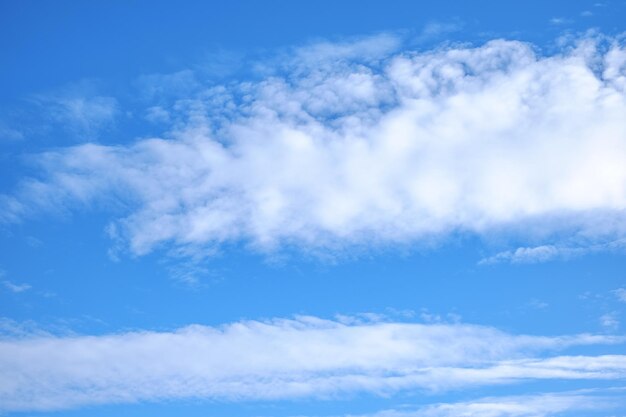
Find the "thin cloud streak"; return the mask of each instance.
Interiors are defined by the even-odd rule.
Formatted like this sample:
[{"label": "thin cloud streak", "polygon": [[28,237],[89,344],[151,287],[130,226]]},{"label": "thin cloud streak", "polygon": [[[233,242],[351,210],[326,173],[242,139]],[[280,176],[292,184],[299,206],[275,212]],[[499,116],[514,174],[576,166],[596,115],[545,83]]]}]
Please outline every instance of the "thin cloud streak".
[{"label": "thin cloud streak", "polygon": [[570,413],[610,411],[624,404],[623,395],[624,389],[620,387],[602,390],[596,389],[554,393],[544,393],[540,394],[483,398],[471,401],[450,403],[441,403],[429,405],[412,410],[385,410],[376,413],[349,417],[456,417],[460,416],[483,417],[546,417],[556,415],[566,415]]}]

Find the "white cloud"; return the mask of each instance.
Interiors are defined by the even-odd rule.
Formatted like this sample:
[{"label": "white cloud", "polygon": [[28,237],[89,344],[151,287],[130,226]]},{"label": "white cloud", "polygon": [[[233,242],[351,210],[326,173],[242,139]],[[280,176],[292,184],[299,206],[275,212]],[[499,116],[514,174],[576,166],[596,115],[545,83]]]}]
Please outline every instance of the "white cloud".
[{"label": "white cloud", "polygon": [[580,335],[557,337],[543,337],[508,334],[489,327],[466,325],[428,325],[379,321],[349,324],[312,317],[300,317],[294,320],[246,321],[216,328],[196,325],[169,332],[141,331],[101,336],[5,336],[0,341],[0,408],[5,411],[61,409],[91,404],[186,398],[241,400],[268,400],[303,397],[325,397],[358,392],[386,394],[408,389],[438,391],[538,379],[621,379],[626,377],[626,355],[586,356],[549,356],[551,352],[575,346],[624,343],[623,337]]},{"label": "white cloud", "polygon": [[23,132],[20,131],[7,126],[0,122],[0,142],[9,141],[14,141],[23,140],[24,136]]},{"label": "white cloud", "polygon": [[114,118],[117,112],[117,103],[116,99],[109,97],[95,96],[97,97],[69,97],[58,100],[58,108],[56,109],[55,116],[60,122],[68,122],[76,125],[78,129],[89,132],[101,125],[110,121]]},{"label": "white cloud", "polygon": [[[28,290],[32,288],[32,286],[28,284],[24,283],[21,284],[15,283],[9,280],[3,279],[4,280],[0,280],[0,284],[2,284],[5,288],[14,293],[20,293]],[[6,276],[6,272],[4,270],[0,270],[0,278],[4,278]]]},{"label": "white cloud", "polygon": [[619,301],[624,302],[626,303],[626,288],[619,288],[613,291],[613,292],[618,299]]},{"label": "white cloud", "polygon": [[144,254],[165,243],[185,252],[217,246],[227,242],[244,242],[264,251],[288,245],[315,250],[359,246],[421,243],[459,231],[487,236],[508,231],[542,244],[506,256],[512,259],[549,257],[555,248],[597,245],[626,237],[626,118],[626,50],[614,43],[605,53],[590,40],[552,56],[537,55],[532,45],[511,41],[496,40],[479,47],[450,47],[428,52],[394,52],[400,45],[394,37],[385,36],[348,43],[321,43],[294,52],[278,71],[260,81],[209,87],[167,109],[172,129],[164,138],[143,139],[126,146],[81,145],[49,152],[39,158],[45,174],[39,179],[26,179],[14,196],[3,196],[3,219],[13,221],[41,207],[66,207],[106,199],[125,202],[130,212],[115,221],[118,236],[136,254]]},{"label": "white cloud", "polygon": [[[346,41],[323,41],[312,43],[306,46],[294,48],[283,54],[279,55],[279,63],[270,59],[271,65],[286,69],[306,78],[312,75],[309,71],[316,72],[320,70],[328,74],[333,73],[340,67],[348,68],[352,63],[356,62],[370,65],[389,56],[389,54],[399,49],[403,43],[400,38],[392,34],[383,33],[376,36],[359,37]],[[276,69],[265,64],[260,67],[271,73]]]},{"label": "white cloud", "polygon": [[610,331],[614,331],[618,329],[620,324],[618,317],[618,314],[615,312],[612,312],[604,314],[600,317],[600,322],[601,326]]},{"label": "white cloud", "polygon": [[619,396],[623,394],[623,388],[602,390],[583,390],[570,392],[484,398],[472,401],[452,403],[443,403],[430,405],[413,410],[386,410],[373,414],[358,416],[361,417],[456,417],[460,416],[477,417],[546,417],[569,412],[578,413],[582,411],[607,411],[622,406],[625,401]]},{"label": "white cloud", "polygon": [[77,85],[69,87],[62,91],[54,93],[37,95],[31,98],[33,102],[49,121],[65,130],[70,132],[84,140],[92,140],[97,137],[100,130],[111,125],[119,114],[119,102],[113,97],[97,95],[92,91],[94,87],[88,81]]},{"label": "white cloud", "polygon": [[421,33],[418,37],[418,40],[423,40],[435,38],[447,34],[454,32],[460,31],[462,28],[462,23],[458,21],[454,22],[440,22],[434,21],[427,24],[423,29]]},{"label": "white cloud", "polygon": [[7,280],[3,280],[2,283],[5,287],[6,288],[15,293],[20,293],[28,290],[32,288],[31,285],[27,284],[17,284]]},{"label": "white cloud", "polygon": [[495,264],[503,262],[520,263],[535,263],[544,262],[559,257],[566,257],[576,253],[578,251],[568,248],[559,248],[553,245],[544,245],[536,247],[522,247],[512,251],[507,251],[501,252],[495,255],[481,260],[478,264]]},{"label": "white cloud", "polygon": [[577,247],[554,245],[544,245],[533,247],[521,247],[514,250],[504,251],[478,261],[480,265],[488,265],[502,263],[538,263],[550,261],[556,259],[568,259],[584,255],[588,253],[593,253],[607,251],[623,250],[626,244],[625,239],[620,239],[599,244],[581,244]]},{"label": "white cloud", "polygon": [[155,123],[166,123],[170,121],[169,112],[160,106],[154,106],[147,109],[145,117],[148,121]]},{"label": "white cloud", "polygon": [[174,73],[168,74],[146,74],[139,77],[135,83],[140,97],[147,101],[159,102],[167,98],[184,96],[192,93],[198,86],[198,82],[196,78],[196,74],[191,70],[185,70]]},{"label": "white cloud", "polygon": [[550,23],[554,25],[563,25],[572,23],[573,21],[570,19],[565,18],[561,17],[555,17],[550,19]]}]

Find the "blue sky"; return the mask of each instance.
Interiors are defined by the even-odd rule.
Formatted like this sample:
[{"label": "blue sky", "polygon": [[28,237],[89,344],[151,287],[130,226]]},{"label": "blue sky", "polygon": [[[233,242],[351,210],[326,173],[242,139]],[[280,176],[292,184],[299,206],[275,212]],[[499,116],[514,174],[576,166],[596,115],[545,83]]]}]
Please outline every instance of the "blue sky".
[{"label": "blue sky", "polygon": [[333,2],[132,2],[0,2],[0,223],[0,414],[20,416],[279,416],[448,417],[626,416],[626,214],[626,3],[617,0],[560,2]]}]

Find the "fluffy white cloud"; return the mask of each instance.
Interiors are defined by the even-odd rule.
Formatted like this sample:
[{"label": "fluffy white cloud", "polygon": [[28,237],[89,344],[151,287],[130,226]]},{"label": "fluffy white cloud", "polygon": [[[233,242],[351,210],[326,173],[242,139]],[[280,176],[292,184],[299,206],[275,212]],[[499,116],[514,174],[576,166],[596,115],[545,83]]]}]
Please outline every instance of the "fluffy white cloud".
[{"label": "fluffy white cloud", "polygon": [[58,409],[90,404],[181,398],[262,399],[279,399],[310,396],[323,397],[354,392],[382,394],[409,389],[437,391],[537,379],[622,379],[626,377],[626,355],[580,356],[550,356],[553,352],[576,346],[624,343],[623,337],[580,335],[557,337],[542,337],[508,334],[489,327],[466,325],[428,325],[377,321],[366,323],[348,324],[311,317],[300,317],[292,320],[254,321],[240,322],[217,328],[195,325],[172,332],[136,332],[99,336],[11,336],[0,339],[0,409],[5,411]]},{"label": "fluffy white cloud", "polygon": [[427,52],[389,52],[400,47],[391,37],[383,37],[351,44],[325,43],[296,52],[264,80],[208,87],[162,110],[171,121],[172,130],[163,138],[142,139],[125,146],[81,145],[49,152],[39,158],[45,173],[40,179],[25,180],[15,195],[3,197],[3,218],[13,221],[36,207],[74,207],[76,202],[119,201],[130,211],[115,221],[109,230],[139,255],[167,242],[185,251],[230,242],[244,242],[266,251],[285,245],[313,248],[414,243],[460,231],[485,235],[511,229],[530,240],[542,240],[542,254],[559,245],[583,247],[626,238],[626,49],[615,43],[603,49],[588,38],[552,56],[537,55],[532,45],[513,41],[495,40],[476,48],[449,47]]}]

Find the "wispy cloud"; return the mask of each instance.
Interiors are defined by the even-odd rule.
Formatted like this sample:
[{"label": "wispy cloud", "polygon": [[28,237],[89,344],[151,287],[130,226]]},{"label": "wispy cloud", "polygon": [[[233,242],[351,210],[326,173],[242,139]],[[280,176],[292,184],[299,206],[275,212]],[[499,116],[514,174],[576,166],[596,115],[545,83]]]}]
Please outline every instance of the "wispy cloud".
[{"label": "wispy cloud", "polygon": [[58,123],[69,129],[73,130],[77,135],[86,135],[86,139],[93,139],[96,133],[102,126],[112,122],[119,111],[117,101],[114,97],[98,96],[93,97],[77,96],[66,96],[58,97],[50,97],[40,98],[42,104],[49,113],[50,117]]},{"label": "wispy cloud", "polygon": [[430,405],[411,410],[386,410],[371,414],[351,417],[456,417],[460,416],[483,417],[545,417],[557,415],[567,415],[571,412],[578,416],[581,411],[589,412],[608,411],[624,405],[623,395],[625,390],[621,387],[616,389],[596,390],[584,390],[568,392],[483,398],[472,401],[449,403],[442,403]]},{"label": "wispy cloud", "polygon": [[20,293],[28,290],[32,288],[31,285],[25,283],[19,284],[6,279],[1,279],[6,276],[6,272],[2,270],[0,270],[0,284],[2,284],[5,288],[14,293]]},{"label": "wispy cloud", "polygon": [[551,245],[541,245],[543,246],[531,247],[524,247],[518,248],[513,251],[504,251],[490,257],[482,259],[478,264],[487,265],[501,263],[536,263],[548,261],[558,257],[558,258],[562,258],[577,254],[584,253],[585,249],[562,248]]},{"label": "wispy cloud", "polygon": [[570,19],[562,17],[555,17],[550,19],[550,23],[554,25],[562,25],[571,24],[573,21]]},{"label": "wispy cloud", "polygon": [[139,76],[135,83],[141,99],[151,103],[157,104],[164,100],[174,98],[187,97],[200,87],[195,73],[191,70],[185,70],[169,74],[147,74]]},{"label": "wispy cloud", "polygon": [[614,331],[618,329],[620,324],[617,312],[609,312],[611,313],[606,313],[601,316],[600,318],[600,322],[601,326],[610,331]]},{"label": "wispy cloud", "polygon": [[626,240],[620,239],[599,244],[591,243],[578,243],[578,246],[556,245],[544,245],[532,247],[521,247],[514,250],[503,251],[491,256],[484,258],[479,261],[479,265],[489,265],[501,263],[511,263],[515,264],[532,263],[539,263],[559,259],[564,260],[584,255],[590,253],[594,253],[608,251],[623,250],[626,245]]},{"label": "wispy cloud", "polygon": [[252,321],[240,322],[221,327],[191,326],[172,332],[143,331],[101,336],[38,336],[4,337],[0,342],[0,408],[4,411],[61,409],[91,404],[129,402],[181,398],[218,398],[236,401],[249,399],[268,400],[303,397],[331,397],[341,394],[360,392],[387,394],[409,389],[434,392],[478,386],[511,383],[541,379],[622,379],[626,377],[626,355],[574,356],[554,356],[554,352],[581,345],[595,345],[596,349],[606,344],[625,343],[623,338],[612,336],[577,335],[557,337],[544,337],[508,334],[493,328],[462,324],[436,325],[358,320],[352,324],[306,316],[290,320]]},{"label": "wispy cloud", "polygon": [[24,139],[24,134],[18,130],[5,125],[4,123],[0,122],[0,144],[4,141],[18,141]]},{"label": "wispy cloud", "polygon": [[416,39],[418,42],[421,41],[431,40],[441,37],[441,36],[460,31],[463,27],[463,22],[459,20],[452,21],[433,21],[427,24],[423,29]]},{"label": "wispy cloud", "polygon": [[7,280],[2,280],[4,281],[1,281],[5,288],[6,288],[15,293],[20,293],[28,290],[32,288],[31,285],[27,284],[17,284]]},{"label": "wispy cloud", "polygon": [[626,288],[619,288],[613,291],[613,292],[618,299],[619,301],[624,302],[626,303]]},{"label": "wispy cloud", "polygon": [[395,244],[417,244],[461,231],[484,235],[511,232],[534,241],[541,237],[543,245],[502,255],[495,261],[548,259],[568,246],[561,236],[577,236],[589,246],[626,237],[626,141],[626,50],[613,40],[605,48],[595,48],[594,39],[583,39],[577,47],[564,47],[563,52],[552,56],[536,55],[533,45],[496,39],[480,47],[447,47],[428,52],[403,51],[397,38],[388,35],[352,42],[324,42],[294,51],[265,79],[204,88],[169,108],[150,108],[148,115],[172,126],[166,138],[143,139],[124,146],[81,145],[49,152],[39,157],[43,173],[40,179],[27,179],[13,195],[3,197],[3,219],[12,221],[40,209],[108,199],[127,202],[128,215],[115,221],[117,236],[136,254],[143,254],[167,243],[184,252],[201,251],[230,242],[242,242],[264,252],[285,246],[318,249]]},{"label": "wispy cloud", "polygon": [[120,104],[116,98],[108,95],[99,94],[96,81],[85,80],[52,90],[30,95],[26,99],[26,106],[17,114],[12,117],[12,122],[19,130],[19,138],[47,137],[58,132],[70,137],[74,143],[98,140],[103,131],[112,128],[121,113]]}]

